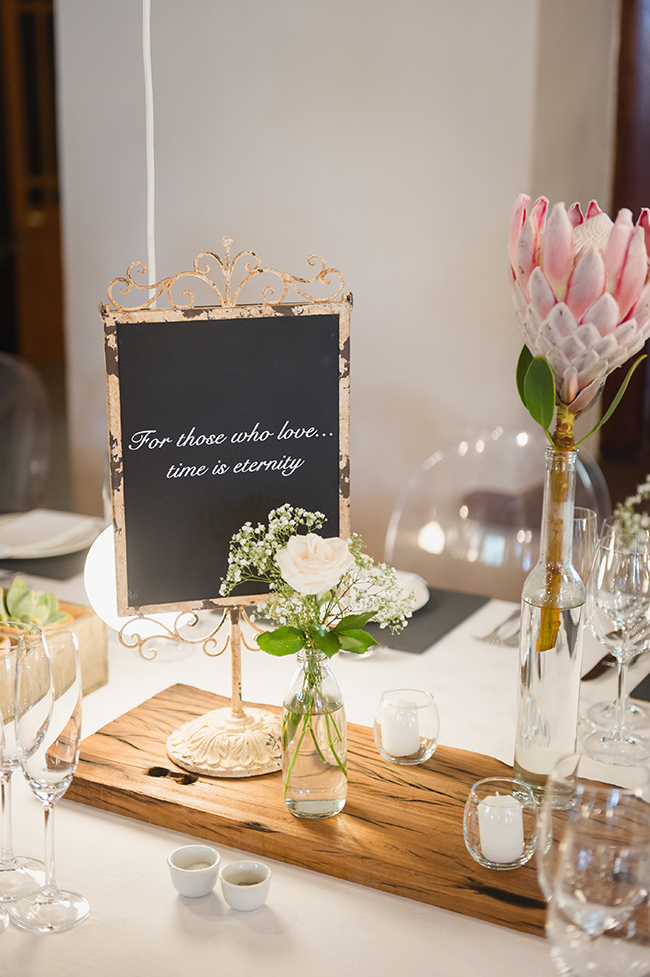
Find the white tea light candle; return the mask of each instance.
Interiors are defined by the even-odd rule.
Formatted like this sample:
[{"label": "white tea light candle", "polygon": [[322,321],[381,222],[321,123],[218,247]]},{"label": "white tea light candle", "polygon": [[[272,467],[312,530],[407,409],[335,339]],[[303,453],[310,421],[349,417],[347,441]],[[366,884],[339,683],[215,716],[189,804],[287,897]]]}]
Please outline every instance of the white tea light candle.
[{"label": "white tea light candle", "polygon": [[485,859],[491,862],[505,864],[514,862],[521,857],[524,849],[523,805],[514,795],[497,793],[485,797],[478,805],[479,831],[481,850]]},{"label": "white tea light candle", "polygon": [[418,752],[420,745],[420,736],[418,708],[416,702],[402,701],[399,708],[383,703],[379,718],[381,728],[382,744],[385,752],[395,757],[409,756]]},{"label": "white tea light candle", "polygon": [[414,689],[396,689],[386,691],[382,694],[374,722],[374,740],[380,754],[390,762],[405,765],[413,765],[421,763],[429,759],[435,751],[438,743],[439,723],[438,709],[431,693],[427,691]]}]

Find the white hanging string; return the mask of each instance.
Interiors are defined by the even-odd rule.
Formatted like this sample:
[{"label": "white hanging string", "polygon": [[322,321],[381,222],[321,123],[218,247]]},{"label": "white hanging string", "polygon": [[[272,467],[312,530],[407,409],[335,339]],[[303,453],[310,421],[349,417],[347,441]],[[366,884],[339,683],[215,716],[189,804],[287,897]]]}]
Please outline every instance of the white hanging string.
[{"label": "white hanging string", "polygon": [[[157,281],[156,270],[155,229],[155,181],[153,84],[151,50],[151,0],[143,0],[143,58],[145,89],[146,168],[147,196],[146,208],[147,212],[147,260],[148,282],[152,284]],[[155,306],[155,301],[151,307]]]}]

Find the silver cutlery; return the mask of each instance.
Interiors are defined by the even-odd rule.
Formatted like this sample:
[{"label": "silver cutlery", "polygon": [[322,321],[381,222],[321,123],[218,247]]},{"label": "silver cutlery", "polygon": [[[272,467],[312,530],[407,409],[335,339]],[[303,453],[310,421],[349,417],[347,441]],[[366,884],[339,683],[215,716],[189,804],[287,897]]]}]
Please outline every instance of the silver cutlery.
[{"label": "silver cutlery", "polygon": [[520,609],[518,608],[511,613],[507,619],[503,621],[487,634],[482,636],[474,635],[475,639],[487,644],[514,647],[518,646],[519,642]]}]

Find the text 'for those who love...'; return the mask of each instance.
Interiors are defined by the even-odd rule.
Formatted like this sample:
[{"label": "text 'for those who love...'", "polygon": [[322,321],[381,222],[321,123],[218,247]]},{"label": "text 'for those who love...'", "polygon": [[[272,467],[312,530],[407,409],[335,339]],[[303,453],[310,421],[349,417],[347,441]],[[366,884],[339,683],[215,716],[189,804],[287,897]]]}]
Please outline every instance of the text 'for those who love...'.
[{"label": "text 'for those who love...'", "polygon": [[[261,427],[258,421],[250,431],[238,431],[229,435],[224,433],[197,434],[195,427],[174,437],[160,436],[156,429],[143,429],[132,435],[128,447],[132,451],[158,449],[167,446],[185,449],[193,447],[224,445],[229,442],[233,444],[264,442],[270,440],[282,441],[323,437],[333,437],[333,432],[320,432],[316,427],[291,426],[287,419],[277,434]],[[306,463],[304,459],[285,454],[278,458],[255,459],[247,458],[230,465],[219,459],[216,463],[195,465],[180,463],[171,464],[165,477],[172,478],[198,477],[206,475],[223,475],[231,471],[235,474],[276,471],[288,477]]]}]

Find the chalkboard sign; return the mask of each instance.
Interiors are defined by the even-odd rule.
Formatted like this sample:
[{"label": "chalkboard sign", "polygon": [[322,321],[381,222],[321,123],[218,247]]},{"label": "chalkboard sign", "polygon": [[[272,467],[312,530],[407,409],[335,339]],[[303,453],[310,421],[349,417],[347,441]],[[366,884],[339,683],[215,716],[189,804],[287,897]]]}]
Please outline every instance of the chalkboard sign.
[{"label": "chalkboard sign", "polygon": [[349,326],[351,302],[346,300],[316,304],[238,305],[225,307],[119,310],[101,307],[105,334],[113,506],[116,552],[118,611],[121,615],[216,607],[255,601],[260,588],[238,588],[239,597],[219,598],[219,585],[226,572],[230,537],[246,522],[265,522],[270,510],[286,503],[326,514],[325,535],[349,535]]}]

